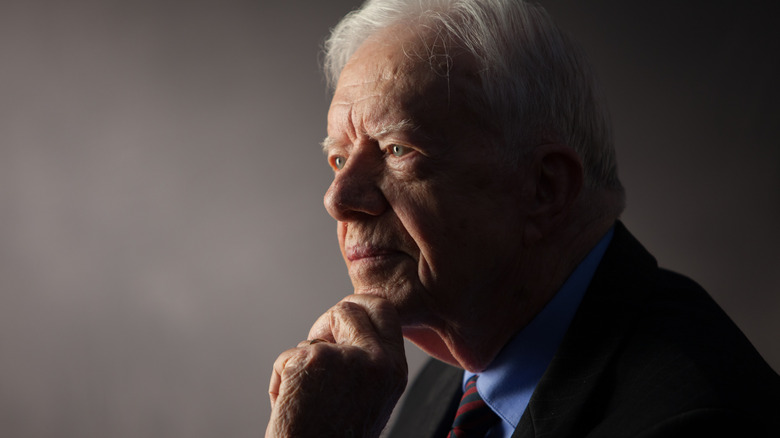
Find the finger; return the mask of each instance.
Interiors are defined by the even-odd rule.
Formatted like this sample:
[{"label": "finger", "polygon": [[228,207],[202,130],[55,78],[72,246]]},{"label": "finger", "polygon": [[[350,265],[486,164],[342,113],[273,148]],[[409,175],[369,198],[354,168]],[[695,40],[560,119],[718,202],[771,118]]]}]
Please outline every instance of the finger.
[{"label": "finger", "polygon": [[273,368],[271,375],[268,392],[270,400],[271,408],[273,409],[275,405],[277,399],[279,395],[279,391],[281,383],[281,377],[279,373]]},{"label": "finger", "polygon": [[333,308],[331,308],[317,319],[311,328],[308,335],[308,339],[321,339],[331,343],[336,343],[336,341],[331,330],[330,323],[331,318],[330,314]]},{"label": "finger", "polygon": [[359,294],[346,296],[342,301],[349,301],[361,305],[365,310],[375,330],[380,337],[388,342],[403,342],[400,317],[394,306],[386,299],[371,295]]},{"label": "finger", "polygon": [[268,390],[272,408],[273,408],[281,392],[281,388],[283,381],[283,376],[288,378],[289,372],[285,376],[285,371],[287,368],[289,362],[294,359],[298,362],[305,357],[308,353],[306,350],[298,348],[294,348],[285,351],[278,356],[274,363]]},{"label": "finger", "polygon": [[330,314],[330,325],[331,331],[338,344],[352,345],[363,348],[375,348],[379,342],[375,329],[367,313],[363,307],[358,304],[348,301],[342,301],[331,309]]},{"label": "finger", "polygon": [[[399,316],[389,301],[379,297],[368,295],[350,295],[331,308],[316,321],[309,332],[309,339],[320,338],[333,343],[372,345],[383,343],[393,345],[403,351],[403,338]],[[337,329],[341,332],[341,336],[336,336]]]},{"label": "finger", "polygon": [[311,339],[304,340],[298,343],[297,348],[304,348],[320,343],[332,343],[322,338],[309,338]]},{"label": "finger", "polygon": [[325,339],[332,343],[351,345],[366,344],[358,339],[369,336],[376,337],[375,329],[364,309],[358,304],[342,300],[342,301],[333,306],[316,321],[309,332],[309,338],[314,339],[318,338]]},{"label": "finger", "polygon": [[374,329],[382,339],[388,342],[403,343],[400,319],[396,310],[388,300],[379,297],[368,295],[358,295],[356,294],[347,296],[338,304],[319,317],[310,330],[308,338],[313,339],[319,338],[334,343],[336,342],[331,325],[333,318],[332,312],[343,302],[350,302],[360,305],[368,315]]},{"label": "finger", "polygon": [[330,313],[330,328],[337,343],[343,345],[352,345],[367,351],[379,352],[389,347],[396,348],[403,345],[400,333],[397,340],[387,339],[379,335],[366,308],[360,304],[349,301],[343,301],[337,305],[333,307]]}]

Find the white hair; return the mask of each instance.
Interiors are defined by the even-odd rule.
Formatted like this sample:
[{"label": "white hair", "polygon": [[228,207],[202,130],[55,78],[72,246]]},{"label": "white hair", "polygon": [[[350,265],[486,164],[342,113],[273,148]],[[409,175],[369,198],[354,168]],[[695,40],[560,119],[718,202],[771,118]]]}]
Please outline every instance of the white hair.
[{"label": "white hair", "polygon": [[340,73],[351,56],[366,39],[384,29],[403,23],[420,32],[433,30],[438,36],[476,62],[474,74],[479,82],[468,99],[474,113],[484,115],[484,124],[497,132],[499,141],[508,146],[511,156],[519,159],[527,149],[546,141],[560,141],[572,147],[579,155],[583,163],[586,186],[592,188],[609,188],[622,194],[623,190],[618,175],[609,117],[598,92],[590,66],[581,51],[554,23],[542,7],[517,0],[367,0],[360,8],[344,17],[325,42],[324,68],[330,86],[334,87]]}]

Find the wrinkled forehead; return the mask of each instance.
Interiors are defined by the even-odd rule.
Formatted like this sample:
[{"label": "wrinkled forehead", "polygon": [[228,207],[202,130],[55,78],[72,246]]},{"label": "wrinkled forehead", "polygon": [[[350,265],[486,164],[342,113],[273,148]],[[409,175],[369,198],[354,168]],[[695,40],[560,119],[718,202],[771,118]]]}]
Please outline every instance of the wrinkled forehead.
[{"label": "wrinkled forehead", "polygon": [[477,93],[478,81],[469,58],[440,37],[407,27],[403,28],[395,27],[377,33],[364,42],[349,60],[339,79],[331,107],[331,116],[338,116],[341,111],[353,111],[357,106],[363,112],[370,115],[366,120],[385,119],[390,113],[398,118],[413,120],[414,124],[443,136],[448,132],[462,131],[477,119],[473,117],[473,96]]}]

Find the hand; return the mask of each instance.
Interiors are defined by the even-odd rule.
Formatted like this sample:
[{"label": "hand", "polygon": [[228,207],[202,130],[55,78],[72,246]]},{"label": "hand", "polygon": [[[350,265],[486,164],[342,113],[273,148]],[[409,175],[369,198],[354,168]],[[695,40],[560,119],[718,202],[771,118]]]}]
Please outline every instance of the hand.
[{"label": "hand", "polygon": [[368,295],[352,295],[345,298],[320,317],[310,330],[309,339],[320,339],[325,342],[302,341],[297,347],[283,352],[274,363],[269,389],[272,408],[271,418],[266,431],[266,437],[378,437],[405,387],[407,379],[407,366],[399,317],[394,307],[384,299]]}]

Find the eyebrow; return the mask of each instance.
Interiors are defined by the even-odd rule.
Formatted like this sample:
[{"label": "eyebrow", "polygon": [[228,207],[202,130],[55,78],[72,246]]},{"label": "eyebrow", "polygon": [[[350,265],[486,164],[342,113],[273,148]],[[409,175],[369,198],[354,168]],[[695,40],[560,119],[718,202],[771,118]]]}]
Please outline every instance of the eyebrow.
[{"label": "eyebrow", "polygon": [[[405,119],[395,123],[382,125],[378,130],[370,132],[362,133],[372,139],[379,139],[395,132],[404,131],[414,131],[420,128],[409,119]],[[323,153],[327,154],[330,148],[336,145],[339,142],[333,138],[329,136],[322,140],[321,145]]]}]

